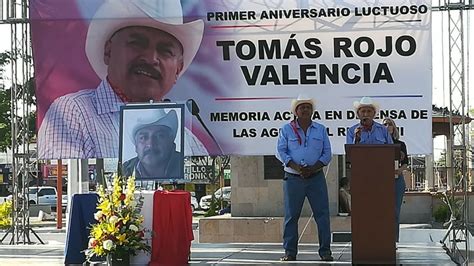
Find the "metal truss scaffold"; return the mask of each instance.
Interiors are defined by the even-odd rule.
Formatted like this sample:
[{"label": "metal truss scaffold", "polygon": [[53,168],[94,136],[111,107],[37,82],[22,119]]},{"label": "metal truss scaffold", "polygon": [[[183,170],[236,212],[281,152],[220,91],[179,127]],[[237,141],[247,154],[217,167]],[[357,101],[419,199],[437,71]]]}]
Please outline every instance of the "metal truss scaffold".
[{"label": "metal truss scaffold", "polygon": [[2,2],[2,17],[1,24],[10,24],[11,34],[11,110],[12,160],[12,184],[13,188],[12,217],[12,223],[10,228],[0,241],[1,243],[11,233],[10,244],[32,244],[30,233],[33,233],[39,242],[44,245],[43,242],[30,226],[28,189],[29,181],[35,178],[37,166],[36,154],[30,150],[31,134],[35,129],[29,129],[28,120],[34,108],[31,101],[32,95],[32,91],[28,89],[28,82],[31,82],[33,74],[32,69],[30,33],[30,27],[28,19],[28,0],[7,0]]},{"label": "metal truss scaffold", "polygon": [[[468,161],[470,150],[469,125],[467,120],[469,113],[469,92],[468,88],[469,80],[467,73],[469,58],[467,57],[469,38],[464,34],[469,32],[469,23],[466,23],[466,17],[469,22],[469,10],[473,9],[472,1],[467,1],[463,0],[457,1],[445,0],[442,4],[432,9],[442,11],[447,17],[447,27],[448,31],[447,38],[448,47],[443,47],[443,50],[448,50],[448,60],[449,62],[447,74],[449,79],[449,111],[450,133],[447,150],[447,158],[448,180],[447,189],[444,201],[448,204],[451,214],[447,231],[441,242],[453,261],[461,265],[468,265],[470,260],[469,233],[469,201],[468,197],[469,185],[469,172]],[[456,123],[453,119],[454,114],[462,119]]]}]

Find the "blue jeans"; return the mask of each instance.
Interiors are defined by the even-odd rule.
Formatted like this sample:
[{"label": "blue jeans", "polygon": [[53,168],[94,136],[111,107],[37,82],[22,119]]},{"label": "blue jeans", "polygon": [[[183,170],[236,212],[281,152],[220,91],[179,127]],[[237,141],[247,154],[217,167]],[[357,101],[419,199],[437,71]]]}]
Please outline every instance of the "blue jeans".
[{"label": "blue jeans", "polygon": [[283,245],[286,255],[296,256],[298,252],[298,223],[305,198],[308,198],[318,230],[319,246],[319,256],[331,255],[330,244],[331,240],[330,231],[330,223],[327,186],[323,171],[320,171],[306,180],[297,175],[285,173],[285,178],[283,186],[284,194],[285,217],[283,239]]},{"label": "blue jeans", "polygon": [[399,242],[400,215],[401,207],[402,204],[406,186],[405,181],[403,175],[400,175],[399,177],[395,179],[395,201],[396,205],[395,208],[396,214],[395,212],[396,224],[396,242]]}]

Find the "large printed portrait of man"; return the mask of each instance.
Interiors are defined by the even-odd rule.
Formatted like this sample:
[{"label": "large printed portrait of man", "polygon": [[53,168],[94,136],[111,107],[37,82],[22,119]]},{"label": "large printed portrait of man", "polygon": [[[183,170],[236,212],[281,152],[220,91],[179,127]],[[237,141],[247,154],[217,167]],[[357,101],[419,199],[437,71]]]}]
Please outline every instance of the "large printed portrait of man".
[{"label": "large printed portrait of man", "polygon": [[[35,52],[38,56],[35,65],[39,90],[38,105],[38,159],[117,158],[119,151],[119,115],[120,107],[129,103],[160,102],[185,72],[193,60],[200,46],[205,25],[200,18],[184,23],[180,0],[118,0],[108,1],[98,0],[88,1],[82,0],[70,1],[42,0],[43,5],[36,0],[32,8],[32,33]],[[48,51],[44,43],[52,40],[41,36],[53,31],[56,27],[77,42],[68,44],[76,49],[78,44],[83,45],[82,51],[87,59],[85,65],[80,55],[60,52]],[[207,155],[208,151],[204,145],[190,130],[186,130],[186,150],[188,154]],[[38,22],[34,18],[50,9],[64,12],[57,12],[55,20],[42,19]],[[90,18],[74,12],[81,9],[93,10]],[[61,72],[61,62],[68,55],[69,62]],[[77,88],[72,92],[64,94],[70,84]],[[61,55],[63,53],[63,59],[58,60]],[[49,9],[41,10],[48,5]],[[60,96],[54,99],[52,95]],[[56,87],[64,83],[63,87]]]},{"label": "large printed portrait of man", "polygon": [[129,105],[121,107],[120,148],[121,170],[123,176],[130,176],[134,175],[137,181],[142,180],[160,180],[173,182],[184,179],[184,154],[183,150],[184,140],[184,132],[183,128],[184,114],[184,105],[180,104],[154,104],[152,105]]}]

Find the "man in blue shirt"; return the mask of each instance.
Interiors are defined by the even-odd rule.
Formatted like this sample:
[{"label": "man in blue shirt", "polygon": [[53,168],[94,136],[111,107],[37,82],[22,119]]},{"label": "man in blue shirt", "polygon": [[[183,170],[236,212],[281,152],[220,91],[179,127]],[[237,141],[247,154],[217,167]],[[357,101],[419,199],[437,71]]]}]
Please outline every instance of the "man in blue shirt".
[{"label": "man in blue shirt", "polygon": [[348,131],[346,137],[346,144],[393,144],[393,140],[385,126],[373,120],[375,116],[379,110],[379,105],[375,102],[369,97],[364,97],[359,101],[354,102],[354,107],[359,118],[360,122],[351,127]]},{"label": "man in blue shirt", "polygon": [[283,164],[285,173],[283,186],[284,196],[285,217],[283,239],[283,246],[285,250],[285,256],[281,257],[281,261],[296,261],[298,240],[298,222],[305,198],[308,198],[318,229],[319,247],[319,255],[323,261],[332,261],[330,246],[331,239],[327,185],[323,171],[323,167],[329,164],[332,154],[326,127],[312,120],[314,109],[313,99],[301,96],[291,102],[292,112],[297,118],[282,127],[279,135],[277,147],[277,157]]}]

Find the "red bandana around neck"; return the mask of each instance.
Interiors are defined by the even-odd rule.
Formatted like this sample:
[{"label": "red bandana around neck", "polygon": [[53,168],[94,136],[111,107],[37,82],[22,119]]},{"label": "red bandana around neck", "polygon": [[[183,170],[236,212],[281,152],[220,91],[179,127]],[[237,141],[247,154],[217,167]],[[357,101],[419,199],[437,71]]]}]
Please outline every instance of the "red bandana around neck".
[{"label": "red bandana around neck", "polygon": [[111,82],[108,76],[107,75],[107,80],[113,90],[118,97],[125,103],[131,102],[130,101],[130,100],[126,95],[122,89]]},{"label": "red bandana around neck", "polygon": [[290,124],[296,136],[297,136],[299,145],[303,144],[302,143],[302,140],[300,135],[299,134],[297,129],[296,120],[292,120]]}]

